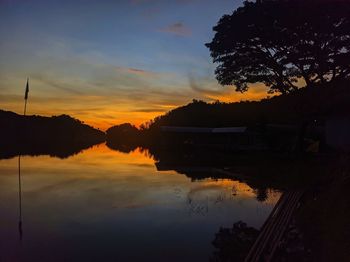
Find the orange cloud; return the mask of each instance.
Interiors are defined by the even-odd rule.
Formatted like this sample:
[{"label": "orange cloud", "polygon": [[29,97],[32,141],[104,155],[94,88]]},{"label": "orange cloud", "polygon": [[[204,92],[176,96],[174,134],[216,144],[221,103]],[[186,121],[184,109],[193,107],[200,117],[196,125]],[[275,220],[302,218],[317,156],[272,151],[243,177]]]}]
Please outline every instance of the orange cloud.
[{"label": "orange cloud", "polygon": [[121,72],[127,74],[143,76],[151,76],[155,77],[159,74],[158,73],[150,71],[137,68],[126,67],[118,66],[116,68],[118,72]]},{"label": "orange cloud", "polygon": [[[128,122],[138,126],[168,111],[177,107],[188,103],[194,98],[210,102],[218,100],[222,102],[234,102],[244,100],[259,100],[266,97],[266,89],[262,86],[258,86],[249,90],[243,94],[235,92],[233,88],[225,88],[214,90],[201,89],[191,93],[191,89],[184,89],[183,95],[179,97],[175,94],[169,93],[163,93],[155,94],[151,92],[150,94],[144,92],[144,98],[140,97],[138,103],[133,95],[121,94],[122,97],[103,95],[98,96],[90,95],[78,95],[67,97],[41,97],[36,94],[34,89],[30,94],[28,106],[28,114],[32,114],[50,116],[64,114],[68,114],[90,125],[100,129],[105,130],[114,125]],[[0,95],[1,110],[3,109],[21,113],[23,109],[23,95]]]},{"label": "orange cloud", "polygon": [[[36,74],[31,78],[28,108],[28,114],[32,114],[50,116],[54,115],[67,114],[104,131],[114,125],[128,122],[138,126],[174,108],[188,103],[195,99],[211,102],[218,100],[224,102],[234,102],[244,100],[259,100],[266,97],[266,88],[262,85],[255,85],[244,94],[235,92],[233,87],[223,87],[218,85],[215,80],[208,77],[201,78],[186,84],[186,79],[167,73],[159,73],[131,67],[96,66],[95,75],[87,79],[76,78],[71,76],[61,77],[56,77],[50,74]],[[8,86],[4,93],[0,94],[1,109],[13,111],[19,113],[23,112],[23,100],[24,84],[23,79],[18,80],[14,78],[0,82],[0,88]]]}]

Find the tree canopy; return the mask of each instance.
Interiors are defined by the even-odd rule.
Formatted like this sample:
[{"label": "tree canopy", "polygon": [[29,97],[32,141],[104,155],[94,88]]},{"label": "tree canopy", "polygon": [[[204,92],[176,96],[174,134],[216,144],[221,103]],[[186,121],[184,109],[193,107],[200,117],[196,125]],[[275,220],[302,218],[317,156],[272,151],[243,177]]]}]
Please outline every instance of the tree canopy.
[{"label": "tree canopy", "polygon": [[205,45],[210,49],[213,60],[217,65],[215,72],[218,82],[222,85],[234,85],[237,91],[243,92],[248,90],[251,83],[263,83],[269,88],[269,92],[290,93],[301,87],[311,86],[320,83],[328,83],[350,78],[350,2],[343,0],[324,0],[320,1],[304,0],[263,0],[255,2],[245,1],[243,6],[234,11],[231,15],[224,15],[213,29],[215,33],[213,40]]}]

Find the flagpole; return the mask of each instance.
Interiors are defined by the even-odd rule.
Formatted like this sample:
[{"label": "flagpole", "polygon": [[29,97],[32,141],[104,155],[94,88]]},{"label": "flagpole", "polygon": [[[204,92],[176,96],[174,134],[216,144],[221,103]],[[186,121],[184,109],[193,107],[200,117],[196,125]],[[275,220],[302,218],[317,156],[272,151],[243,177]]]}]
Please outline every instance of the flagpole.
[{"label": "flagpole", "polygon": [[24,114],[22,115],[26,116],[26,110],[27,104],[27,100],[25,100],[24,110]]},{"label": "flagpole", "polygon": [[24,115],[23,113],[24,117],[26,114],[27,102],[28,98],[29,86],[29,78],[27,78],[27,81],[25,93],[25,99],[24,97],[25,101],[24,108]]}]

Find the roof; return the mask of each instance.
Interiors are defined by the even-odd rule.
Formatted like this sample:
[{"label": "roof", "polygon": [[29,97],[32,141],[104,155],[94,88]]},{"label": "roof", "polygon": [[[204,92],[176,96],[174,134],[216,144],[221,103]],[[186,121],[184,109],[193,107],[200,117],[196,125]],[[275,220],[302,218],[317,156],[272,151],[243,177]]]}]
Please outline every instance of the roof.
[{"label": "roof", "polygon": [[247,129],[248,128],[244,126],[240,127],[232,127],[214,128],[194,127],[189,127],[169,126],[161,126],[161,131],[165,132],[184,133],[244,133]]},{"label": "roof", "polygon": [[214,128],[212,131],[212,133],[244,133],[247,129],[247,127],[243,126],[239,127],[230,127],[218,128]]}]

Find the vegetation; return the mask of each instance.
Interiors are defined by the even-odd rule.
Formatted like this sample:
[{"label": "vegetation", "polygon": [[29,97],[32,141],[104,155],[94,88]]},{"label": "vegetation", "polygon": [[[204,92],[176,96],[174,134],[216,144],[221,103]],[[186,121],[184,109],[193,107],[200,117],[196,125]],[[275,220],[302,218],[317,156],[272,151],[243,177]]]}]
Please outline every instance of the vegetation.
[{"label": "vegetation", "polygon": [[163,115],[158,117],[141,127],[141,130],[155,130],[162,126],[185,126],[208,127],[238,126],[243,125],[250,126],[263,123],[284,124],[298,124],[301,115],[306,111],[308,118],[324,118],[328,115],[337,113],[339,111],[348,113],[350,108],[347,102],[350,96],[349,82],[343,82],[336,85],[323,88],[312,87],[312,88],[299,90],[291,94],[277,96],[259,101],[243,101],[235,103],[223,103],[219,102],[211,103],[195,100],[190,104],[176,108]]},{"label": "vegetation", "polygon": [[0,139],[1,152],[0,157],[9,157],[20,154],[29,154],[34,155],[45,154],[54,155],[60,157],[66,157],[76,153],[95,144],[103,142],[105,138],[104,132],[93,128],[67,115],[63,115],[50,117],[36,116],[22,116],[11,112],[0,110]]},{"label": "vegetation", "polygon": [[249,88],[249,84],[258,83],[263,83],[270,88],[270,93],[277,92],[284,94],[296,91],[300,86],[308,87],[316,85],[336,82],[350,77],[350,66],[348,62],[350,57],[350,5],[347,1],[341,0],[330,1],[290,0],[284,1],[270,0],[253,2],[245,1],[243,6],[234,11],[231,15],[224,15],[213,29],[216,33],[212,41],[206,45],[210,50],[214,62],[218,64],[215,72],[218,82],[223,85],[234,85],[237,91],[244,92]]},{"label": "vegetation", "polygon": [[[160,116],[141,126],[139,132],[135,127],[128,124],[118,126],[107,131],[107,137],[108,145],[115,149],[121,149],[124,147],[127,152],[138,146],[144,146],[149,147],[159,144],[161,136],[161,126],[168,126],[201,127],[223,127],[246,126],[262,134],[266,134],[269,126],[287,126],[291,127],[288,136],[292,135],[294,140],[299,134],[300,121],[305,121],[309,122],[308,127],[303,130],[303,136],[307,135],[308,130],[315,126],[322,127],[327,119],[333,115],[346,114],[350,113],[350,91],[349,87],[350,83],[347,79],[342,82],[334,83],[322,88],[318,87],[313,87],[300,89],[295,92],[285,95],[281,95],[259,101],[243,101],[235,103],[223,103],[219,102],[209,103],[202,101],[194,100],[189,104],[174,109]],[[265,136],[269,141],[275,143],[274,148],[286,142],[286,135],[281,133],[282,129],[269,133],[271,137]],[[129,143],[129,148],[125,145]]]}]

